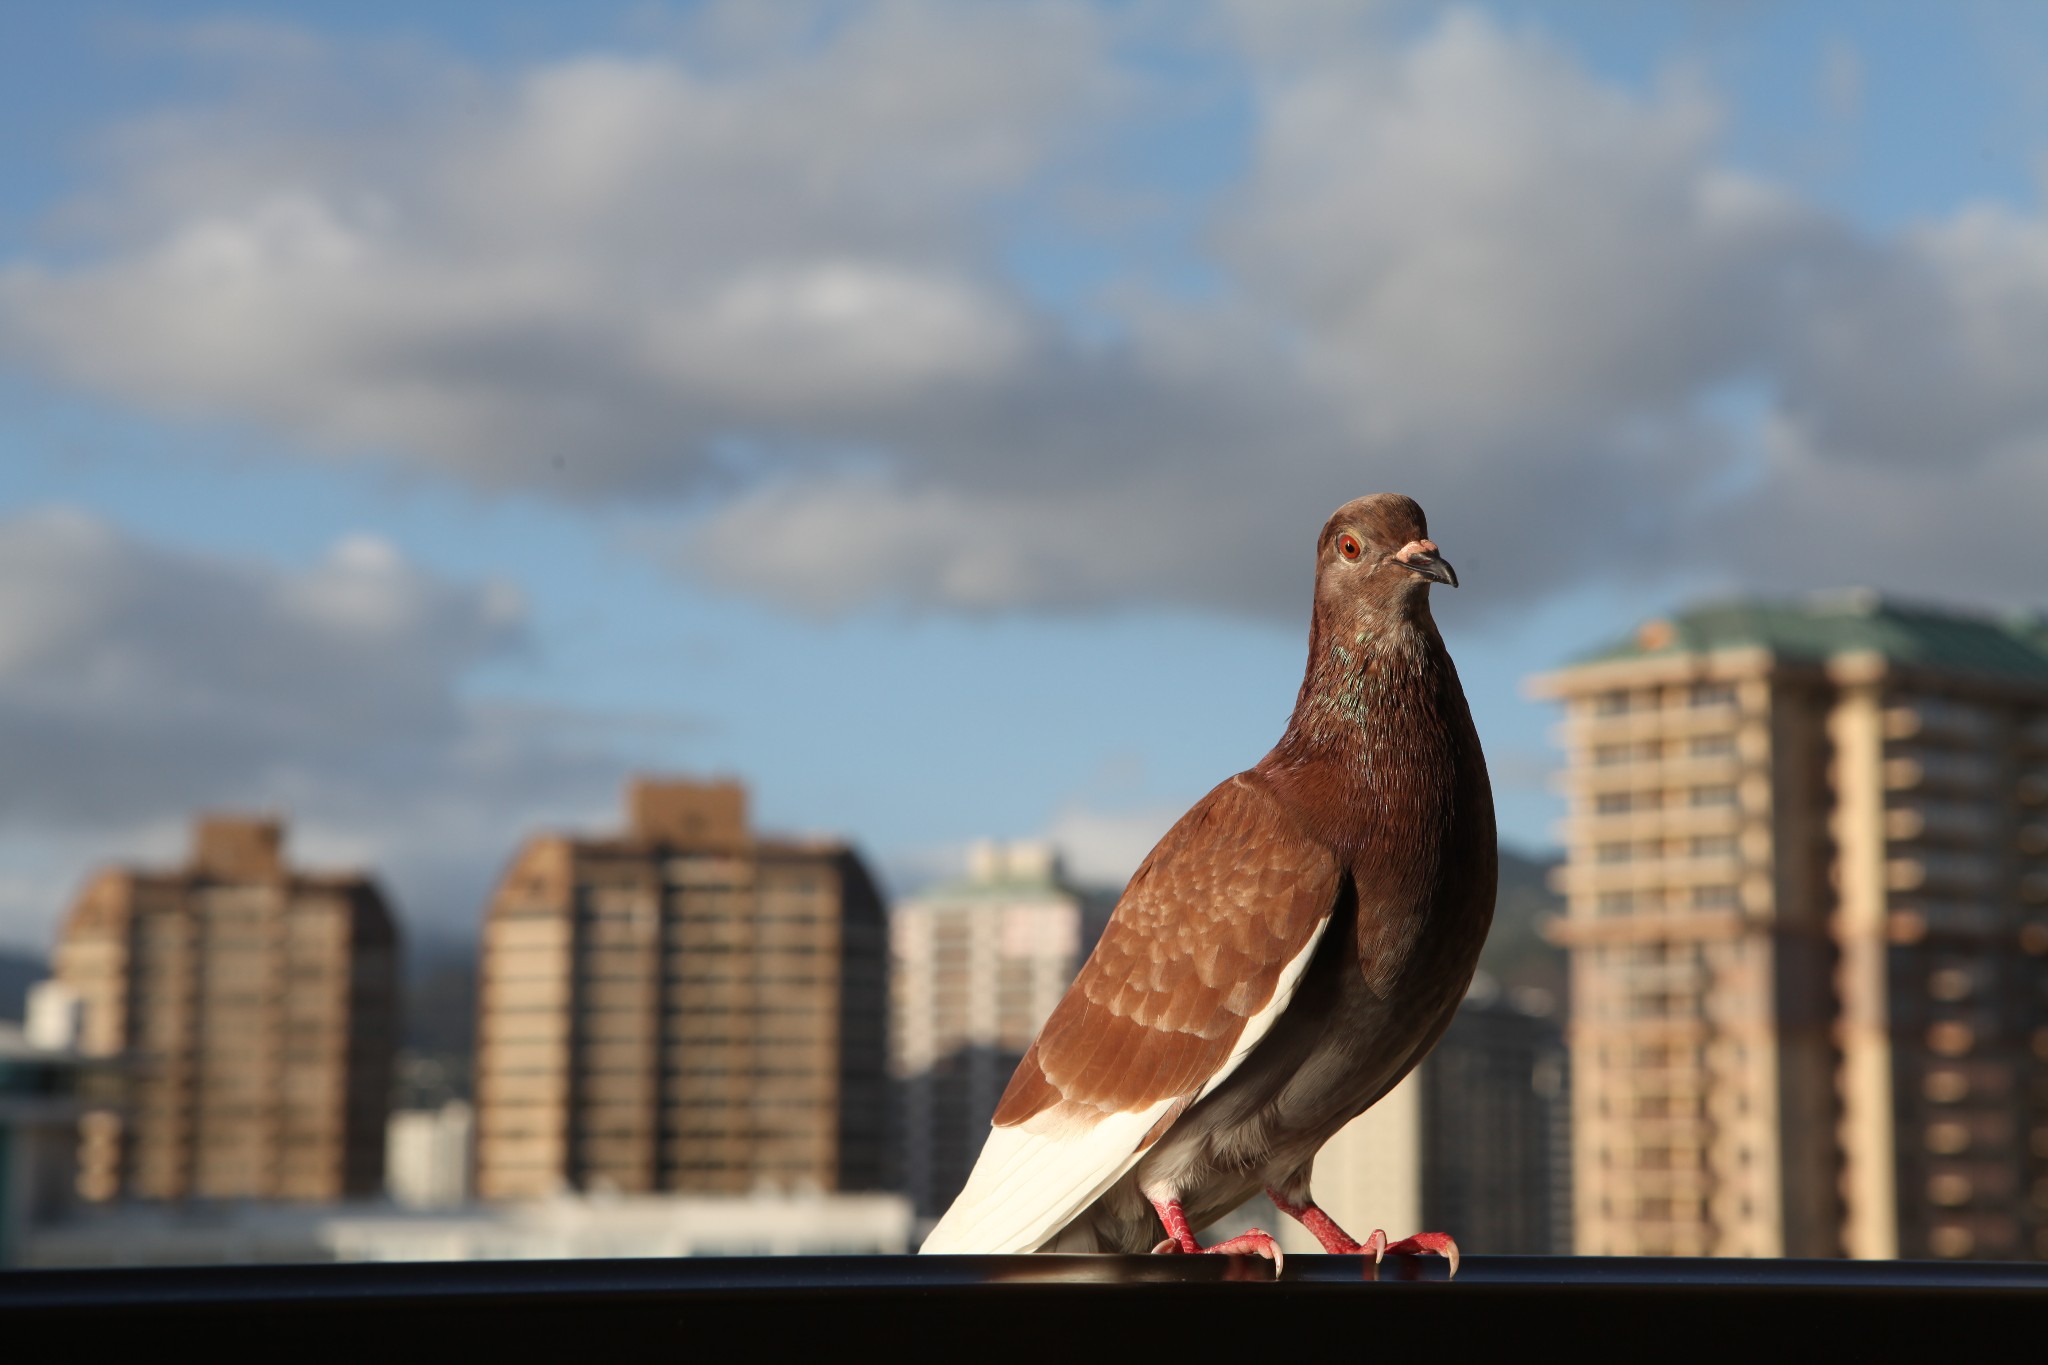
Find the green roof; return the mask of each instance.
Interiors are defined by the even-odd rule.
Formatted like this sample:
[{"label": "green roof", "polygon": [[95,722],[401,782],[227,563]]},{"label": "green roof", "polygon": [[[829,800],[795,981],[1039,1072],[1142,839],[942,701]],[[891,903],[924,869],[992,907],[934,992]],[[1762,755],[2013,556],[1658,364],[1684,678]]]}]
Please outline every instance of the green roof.
[{"label": "green roof", "polygon": [[1573,661],[1587,663],[1761,647],[1780,657],[1821,661],[1844,653],[1875,652],[1890,660],[1909,665],[2015,678],[2048,679],[2048,622],[2039,616],[1988,617],[1901,603],[1861,590],[1811,598],[1804,602],[1779,602],[1750,599],[1700,605],[1639,629],[1636,635]]}]

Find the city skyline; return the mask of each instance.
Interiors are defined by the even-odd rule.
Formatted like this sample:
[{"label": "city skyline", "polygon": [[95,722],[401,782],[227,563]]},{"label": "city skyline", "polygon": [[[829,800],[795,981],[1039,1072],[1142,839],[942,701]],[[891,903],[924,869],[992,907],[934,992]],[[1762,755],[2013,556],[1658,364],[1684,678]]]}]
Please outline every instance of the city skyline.
[{"label": "city skyline", "polygon": [[0,804],[0,945],[36,947],[95,860],[174,857],[191,807],[284,810],[314,862],[379,865],[422,931],[461,933],[494,879],[504,828],[597,828],[630,770],[747,773],[768,827],[852,834],[897,891],[956,870],[972,837],[1054,839],[1086,880],[1117,883],[1176,813],[1272,742],[1298,679],[1310,539],[1331,506],[1377,487],[1415,493],[1468,585],[1437,608],[1487,740],[1509,841],[1550,847],[1548,717],[1517,688],[1613,631],[1713,589],[1875,587],[2002,609],[2041,605],[2028,511],[2043,502],[2043,416],[2030,382],[2048,308],[2037,165],[2048,117],[2033,94],[2048,18],[2014,6],[1482,4],[1150,9],[1080,4],[340,7],[308,1],[256,9],[186,4],[22,8],[0,23],[0,746],[37,777]]},{"label": "city skyline", "polygon": [[[2048,946],[2048,622],[1915,609],[1865,593],[1806,601],[1698,602],[1528,681],[1534,694],[1564,705],[1567,861],[1553,879],[1567,913],[1544,933],[1571,953],[1570,1067],[1560,1066],[1551,978],[1527,961],[1526,867],[1503,882],[1515,915],[1481,962],[1510,984],[1477,987],[1406,1106],[1389,1104],[1323,1153],[1340,1198],[1451,1209],[1502,1247],[1602,1254],[2048,1257],[2042,1154]],[[1105,909],[1063,882],[1056,850],[1040,844],[980,844],[969,877],[889,911],[894,960],[884,1006],[883,913],[847,845],[755,833],[740,783],[641,778],[627,788],[625,827],[596,837],[524,830],[481,930],[485,1050],[476,1073],[510,1078],[528,1111],[493,1121],[490,1087],[479,1079],[480,1131],[520,1149],[559,1128],[567,1143],[483,1184],[486,1198],[755,1188],[776,1143],[739,1140],[764,1114],[852,1112],[817,1084],[835,1047],[866,1048],[860,1176],[832,1176],[830,1116],[775,1158],[782,1188],[904,1186],[928,1218],[1008,1068],[1078,965]],[[249,916],[280,888],[317,897],[374,886],[374,871],[309,874],[284,863],[276,824],[215,816],[200,820],[186,869],[102,871],[79,904],[58,973],[88,999],[86,1034],[109,1050],[108,1000],[178,994],[113,982],[108,947],[133,940],[189,976],[159,928],[108,928],[108,909],[148,885],[160,915]],[[278,982],[254,936],[203,948],[245,978]],[[886,1014],[901,1123],[882,1137],[882,1040]],[[858,922],[866,935],[828,984],[817,965]],[[807,1034],[749,1041],[738,1022],[771,1016]],[[1417,1144],[1434,1123],[1459,1136]]]}]

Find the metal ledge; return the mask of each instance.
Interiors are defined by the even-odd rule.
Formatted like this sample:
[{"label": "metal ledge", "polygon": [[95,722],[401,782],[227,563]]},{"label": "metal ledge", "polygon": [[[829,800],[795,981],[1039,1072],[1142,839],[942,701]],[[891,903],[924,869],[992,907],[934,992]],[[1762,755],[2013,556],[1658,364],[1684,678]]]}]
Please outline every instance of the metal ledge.
[{"label": "metal ledge", "polygon": [[2021,1332],[2037,1346],[2048,1321],[2048,1264],[1468,1257],[1454,1283],[1435,1258],[1389,1257],[1376,1276],[1355,1258],[1296,1255],[1276,1282],[1266,1261],[1216,1257],[851,1257],[220,1267],[167,1269],[18,1271],[0,1274],[0,1336],[19,1343],[30,1333],[78,1360],[115,1348],[159,1352],[172,1347],[290,1359],[559,1359],[679,1359],[677,1353],[730,1348],[743,1359],[1032,1360],[1041,1365],[1113,1359],[1217,1359],[1222,1352],[1257,1351],[1262,1359],[1423,1351],[1464,1359],[1525,1358],[1585,1350],[1601,1361],[1715,1359],[1892,1359],[1911,1353],[1981,1355],[2002,1336]]}]

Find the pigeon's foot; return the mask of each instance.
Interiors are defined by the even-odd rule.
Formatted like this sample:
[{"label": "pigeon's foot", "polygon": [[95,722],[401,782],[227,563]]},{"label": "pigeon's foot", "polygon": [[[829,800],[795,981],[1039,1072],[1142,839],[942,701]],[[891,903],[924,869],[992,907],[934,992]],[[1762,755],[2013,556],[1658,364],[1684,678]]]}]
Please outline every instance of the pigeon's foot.
[{"label": "pigeon's foot", "polygon": [[[1387,1246],[1384,1250],[1393,1254],[1436,1254],[1446,1259],[1450,1276],[1455,1277],[1460,1261],[1459,1249],[1451,1236],[1438,1232],[1421,1232]],[[1376,1232],[1375,1237],[1383,1237],[1382,1233]]]},{"label": "pigeon's foot", "polygon": [[1153,1248],[1153,1254],[1182,1254],[1257,1255],[1273,1261],[1275,1279],[1284,1268],[1284,1253],[1276,1239],[1262,1230],[1256,1228],[1208,1247],[1203,1247],[1196,1237],[1178,1200],[1153,1200],[1154,1205],[1169,1236]]},{"label": "pigeon's foot", "polygon": [[1281,1212],[1301,1223],[1330,1254],[1353,1254],[1370,1257],[1376,1266],[1385,1254],[1437,1254],[1447,1259],[1450,1275],[1454,1278],[1459,1264],[1459,1251],[1454,1240],[1445,1233],[1420,1233],[1390,1244],[1383,1230],[1375,1229],[1363,1243],[1356,1241],[1309,1198],[1295,1204],[1273,1186],[1267,1186],[1267,1194]]},{"label": "pigeon's foot", "polygon": [[1299,1204],[1289,1201],[1279,1190],[1269,1185],[1266,1192],[1279,1211],[1301,1223],[1330,1254],[1359,1254],[1367,1252],[1367,1248],[1352,1238],[1324,1211],[1307,1198]]}]

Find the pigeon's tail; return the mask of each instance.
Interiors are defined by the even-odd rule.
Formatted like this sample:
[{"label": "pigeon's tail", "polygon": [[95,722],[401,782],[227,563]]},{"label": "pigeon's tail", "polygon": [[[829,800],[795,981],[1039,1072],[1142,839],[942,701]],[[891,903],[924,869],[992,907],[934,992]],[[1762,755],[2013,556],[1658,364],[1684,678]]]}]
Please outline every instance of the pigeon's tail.
[{"label": "pigeon's tail", "polygon": [[1105,1115],[1093,1121],[1071,1123],[1051,1132],[1035,1132],[1024,1126],[994,1128],[965,1187],[919,1249],[922,1254],[1015,1254],[1045,1250],[1071,1222],[1134,1165],[1142,1154],[1144,1136],[1168,1108],[1170,1101],[1162,1100],[1141,1110]]}]

